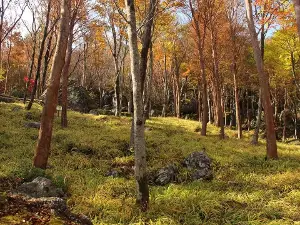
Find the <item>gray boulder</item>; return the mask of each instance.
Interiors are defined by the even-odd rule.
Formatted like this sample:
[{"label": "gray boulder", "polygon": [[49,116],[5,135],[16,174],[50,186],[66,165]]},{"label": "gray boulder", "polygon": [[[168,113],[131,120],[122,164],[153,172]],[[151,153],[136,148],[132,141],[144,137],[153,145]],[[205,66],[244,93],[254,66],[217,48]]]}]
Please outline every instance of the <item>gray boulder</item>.
[{"label": "gray boulder", "polygon": [[203,152],[192,152],[188,157],[184,159],[183,164],[190,172],[190,176],[192,180],[208,180],[212,179],[213,175],[211,163],[211,159]]},{"label": "gray boulder", "polygon": [[27,122],[29,123],[25,123],[25,127],[28,128],[34,128],[39,129],[40,127],[40,123],[38,122]]},{"label": "gray boulder", "polygon": [[176,175],[178,174],[178,170],[176,166],[174,165],[170,165],[168,166],[163,168],[159,170],[155,179],[155,183],[158,185],[165,185],[172,182],[176,180]]},{"label": "gray boulder", "polygon": [[21,185],[16,189],[17,193],[24,194],[28,196],[36,198],[49,197],[63,197],[64,193],[61,188],[57,188],[52,182],[52,181],[46,178],[42,177],[37,177],[31,182],[24,183]]}]

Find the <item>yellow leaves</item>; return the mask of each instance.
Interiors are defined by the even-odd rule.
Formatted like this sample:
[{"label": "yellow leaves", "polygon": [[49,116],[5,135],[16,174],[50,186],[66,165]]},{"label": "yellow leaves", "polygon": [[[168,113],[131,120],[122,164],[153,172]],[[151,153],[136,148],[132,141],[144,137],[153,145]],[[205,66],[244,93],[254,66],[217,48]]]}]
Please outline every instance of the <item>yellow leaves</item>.
[{"label": "yellow leaves", "polygon": [[191,73],[191,69],[189,64],[187,63],[182,63],[180,68],[182,72],[182,77],[188,77]]},{"label": "yellow leaves", "polygon": [[161,3],[162,8],[177,8],[184,7],[185,4],[181,1],[177,0],[166,0]]}]

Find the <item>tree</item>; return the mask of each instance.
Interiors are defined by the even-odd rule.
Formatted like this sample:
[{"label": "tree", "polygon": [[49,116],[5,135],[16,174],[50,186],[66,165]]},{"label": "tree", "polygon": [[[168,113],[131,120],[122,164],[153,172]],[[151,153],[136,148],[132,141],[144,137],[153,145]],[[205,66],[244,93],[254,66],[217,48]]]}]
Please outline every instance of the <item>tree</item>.
[{"label": "tree", "polygon": [[69,28],[68,37],[68,43],[66,57],[64,66],[62,72],[62,107],[61,122],[61,126],[65,128],[66,127],[68,126],[67,114],[68,96],[68,83],[69,71],[73,50],[72,43],[73,45],[74,33],[74,28],[78,14],[79,9],[81,6],[83,2],[83,0],[77,0],[74,7],[71,15]]},{"label": "tree", "polygon": [[138,44],[138,32],[136,23],[135,0],[125,0],[125,5],[127,17],[130,60],[131,73],[132,77],[133,99],[134,110],[133,119],[133,139],[135,155],[135,176],[137,183],[137,202],[143,211],[147,210],[149,202],[149,193],[148,182],[146,172],[146,153],[144,131],[144,120],[143,97],[143,92],[147,66],[148,52],[150,46],[152,35],[152,28],[155,11],[157,4],[157,0],[150,0],[149,9],[147,13],[145,26],[142,38],[142,47],[141,52],[139,55]]},{"label": "tree", "polygon": [[[197,13],[195,10],[191,0],[189,0],[189,5],[193,20],[195,32],[196,32],[197,40],[197,48],[199,56],[199,62],[201,70],[202,86],[202,88],[200,88],[200,78],[197,80],[199,80],[198,85],[199,83],[199,93],[201,89],[202,90],[201,95],[202,93],[202,112],[203,110],[201,122],[202,121],[201,135],[205,137],[207,132],[208,114],[209,110],[208,105],[207,86],[207,82],[205,66],[204,51],[207,26],[207,16],[202,14],[206,12],[204,12],[199,10],[201,6],[199,5],[199,1],[196,1],[197,5]],[[202,17],[203,25],[202,27],[203,31],[201,31],[201,24],[200,26],[201,19],[201,15]],[[198,95],[200,96],[200,92]]]},{"label": "tree", "polygon": [[32,106],[36,93],[39,79],[40,79],[41,70],[42,62],[44,51],[46,39],[48,35],[48,30],[50,19],[50,13],[52,4],[52,0],[48,0],[48,4],[47,8],[45,25],[43,33],[42,42],[41,40],[40,50],[37,63],[37,66],[35,80],[32,92],[30,101],[26,108],[28,110],[30,110]]},{"label": "tree", "polygon": [[293,0],[294,4],[296,19],[297,26],[299,38],[300,36],[300,0]]},{"label": "tree", "polygon": [[39,133],[39,137],[33,163],[36,168],[46,169],[47,165],[48,158],[50,153],[50,149],[52,134],[54,114],[56,109],[61,74],[65,63],[65,59],[68,42],[69,26],[69,16],[70,0],[63,0],[61,3],[61,18],[59,32],[54,60],[51,71],[50,82],[47,91],[46,97],[45,104],[43,108],[41,120],[41,125]]},{"label": "tree", "polygon": [[234,92],[236,121],[238,134],[238,139],[242,139],[242,125],[239,100],[238,81],[238,58],[240,53],[240,49],[238,43],[238,34],[240,26],[239,22],[238,24],[239,16],[238,11],[240,6],[239,1],[229,1],[227,7],[227,17],[229,25],[230,37],[231,42],[233,50],[232,53],[232,63],[231,67],[233,74]]},{"label": "tree", "polygon": [[[28,0],[23,1],[25,2],[16,2],[12,0],[1,0],[0,3],[0,77],[4,74],[2,68],[2,47],[3,43],[5,40],[17,25],[21,19],[24,12],[27,6]],[[20,13],[15,13],[16,16],[14,18],[10,18],[8,11],[14,8],[15,7],[20,7]],[[6,90],[3,91],[6,92]]]},{"label": "tree", "polygon": [[124,22],[121,16],[117,12],[117,8],[115,4],[109,1],[102,1],[98,8],[99,13],[105,15],[102,15],[104,19],[104,24],[106,24],[106,31],[105,33],[106,41],[109,47],[114,62],[115,72],[114,98],[115,112],[115,116],[121,116],[121,108],[122,108],[121,104],[122,97],[121,90],[122,66],[127,54],[126,37],[124,30],[125,26]]},{"label": "tree", "polygon": [[266,129],[267,137],[267,158],[272,159],[278,159],[276,140],[273,113],[270,96],[270,93],[268,81],[268,77],[265,73],[263,60],[260,47],[259,46],[253,18],[252,5],[250,0],[245,0],[246,9],[247,15],[247,21],[250,35],[253,49],[254,53],[254,56],[259,77],[260,88],[261,90],[265,116]]}]

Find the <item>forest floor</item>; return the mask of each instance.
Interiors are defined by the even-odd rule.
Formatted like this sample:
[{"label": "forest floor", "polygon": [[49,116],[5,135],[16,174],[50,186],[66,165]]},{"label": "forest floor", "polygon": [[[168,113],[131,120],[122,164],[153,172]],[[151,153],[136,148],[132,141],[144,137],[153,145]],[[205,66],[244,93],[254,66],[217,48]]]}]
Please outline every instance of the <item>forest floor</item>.
[{"label": "forest floor", "polygon": [[[49,162],[50,167],[45,172],[32,168],[32,160],[37,140],[38,129],[24,127],[26,111],[21,104],[12,104],[0,103],[0,179],[0,200],[7,190],[4,180],[8,181],[12,187],[22,180],[31,180],[35,177],[41,175],[51,178],[55,184],[63,188],[70,195],[67,202],[73,213],[82,213],[90,217],[94,224],[182,224],[190,225],[201,224],[300,224],[300,145],[278,143],[279,160],[273,161],[265,161],[265,144],[262,139],[259,146],[251,146],[249,139],[250,133],[245,133],[245,138],[241,140],[236,140],[236,131],[226,128],[227,140],[218,140],[218,129],[209,124],[207,137],[202,137],[196,131],[199,126],[199,122],[173,118],[153,118],[147,121],[146,136],[148,169],[150,174],[160,168],[173,163],[179,163],[190,153],[204,150],[213,162],[214,178],[210,181],[202,181],[175,183],[165,186],[150,186],[150,210],[143,214],[135,204],[135,181],[131,170],[133,163],[133,155],[128,149],[128,142],[130,134],[130,118],[126,117],[119,118],[112,116],[97,116],[69,111],[69,129],[60,129],[60,118],[56,118],[52,142],[52,150]],[[26,215],[22,213],[7,215],[0,217],[0,224],[30,224],[24,223]],[[41,107],[35,104],[32,113],[32,121],[39,121]],[[114,178],[106,174],[113,168],[119,170],[122,177]],[[41,224],[62,224],[62,222],[49,222],[50,220]]]}]

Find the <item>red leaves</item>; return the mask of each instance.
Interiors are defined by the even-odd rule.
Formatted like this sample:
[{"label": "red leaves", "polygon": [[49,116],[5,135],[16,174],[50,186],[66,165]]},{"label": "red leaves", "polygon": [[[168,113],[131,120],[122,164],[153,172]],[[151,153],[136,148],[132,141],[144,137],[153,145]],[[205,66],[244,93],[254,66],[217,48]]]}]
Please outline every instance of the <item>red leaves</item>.
[{"label": "red leaves", "polygon": [[26,88],[29,92],[33,92],[32,91],[35,81],[34,79],[30,79],[30,81],[28,76],[26,76],[24,77],[24,81],[26,84]]}]

